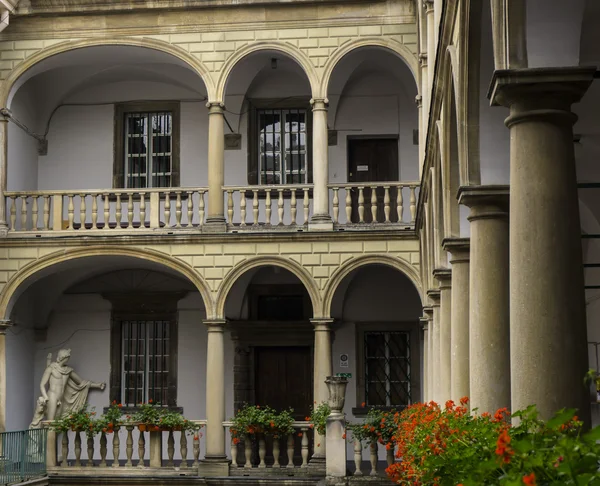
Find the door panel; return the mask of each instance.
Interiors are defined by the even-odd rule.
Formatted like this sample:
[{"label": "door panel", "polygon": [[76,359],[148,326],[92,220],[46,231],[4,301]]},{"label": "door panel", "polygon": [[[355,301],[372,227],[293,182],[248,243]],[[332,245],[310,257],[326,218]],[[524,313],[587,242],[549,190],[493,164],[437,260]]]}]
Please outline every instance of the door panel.
[{"label": "door panel", "polygon": [[[384,138],[364,139],[348,139],[348,182],[356,184],[366,184],[363,191],[364,205],[364,222],[368,223],[372,222],[371,202],[372,192],[371,188],[365,187],[371,182],[397,182],[399,178],[398,173],[398,140],[394,138]],[[384,204],[385,192],[382,186],[376,191],[377,201],[377,222],[385,222]],[[358,209],[359,190],[352,189],[352,223],[358,223],[360,219]],[[390,188],[390,221],[397,222],[397,211],[396,204],[397,192],[395,188]]]}]

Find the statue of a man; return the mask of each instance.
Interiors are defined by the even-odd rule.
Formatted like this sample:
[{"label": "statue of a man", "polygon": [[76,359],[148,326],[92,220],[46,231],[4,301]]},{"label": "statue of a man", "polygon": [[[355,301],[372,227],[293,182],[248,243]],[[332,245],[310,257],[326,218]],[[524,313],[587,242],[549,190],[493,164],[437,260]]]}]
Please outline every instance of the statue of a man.
[{"label": "statue of a man", "polygon": [[[105,390],[106,383],[96,383],[83,379],[77,375],[71,367],[66,366],[71,354],[70,349],[60,349],[55,363],[51,361],[52,355],[48,354],[47,366],[43,375],[40,386],[41,394],[45,401],[47,420],[59,419],[72,412],[76,412],[82,409],[86,403],[89,389],[96,389]],[[48,390],[45,389],[48,384]]]}]

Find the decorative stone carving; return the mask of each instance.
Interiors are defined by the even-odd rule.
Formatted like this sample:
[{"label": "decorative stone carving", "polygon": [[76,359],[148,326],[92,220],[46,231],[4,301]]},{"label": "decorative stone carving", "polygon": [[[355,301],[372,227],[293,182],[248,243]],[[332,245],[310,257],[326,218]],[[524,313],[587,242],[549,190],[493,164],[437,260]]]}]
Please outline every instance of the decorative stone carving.
[{"label": "decorative stone carving", "polygon": [[43,397],[39,397],[37,400],[33,418],[29,426],[29,429],[38,429],[42,427],[42,423],[46,410],[46,399]]},{"label": "decorative stone carving", "polygon": [[344,377],[340,377],[328,376],[325,382],[327,385],[329,394],[328,403],[331,409],[331,414],[337,415],[342,414],[345,402],[345,396],[348,380]]},{"label": "decorative stone carving", "polygon": [[[96,383],[83,379],[76,374],[73,368],[66,366],[71,354],[70,349],[61,349],[58,353],[56,361],[52,362],[52,353],[48,354],[47,361],[47,365],[40,384],[41,395],[46,409],[46,415],[48,420],[52,420],[80,410],[84,407],[87,401],[87,396],[90,389],[96,389],[105,390],[106,383]],[[48,384],[48,390],[45,389]]]}]

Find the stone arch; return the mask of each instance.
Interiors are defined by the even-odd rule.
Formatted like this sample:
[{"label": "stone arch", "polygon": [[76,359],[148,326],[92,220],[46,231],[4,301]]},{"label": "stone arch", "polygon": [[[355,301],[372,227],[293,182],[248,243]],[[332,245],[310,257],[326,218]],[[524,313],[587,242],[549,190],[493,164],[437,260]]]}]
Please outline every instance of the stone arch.
[{"label": "stone arch", "polygon": [[55,252],[44,256],[26,265],[9,280],[0,296],[0,315],[4,319],[9,319],[12,308],[16,300],[28,287],[27,282],[41,271],[58,264],[73,260],[103,256],[124,256],[148,261],[161,264],[177,272],[189,280],[199,291],[203,300],[207,315],[211,315],[213,311],[213,301],[210,288],[201,276],[189,265],[164,253],[150,249],[104,246],[100,247],[92,247]]},{"label": "stone arch", "polygon": [[328,60],[325,66],[318,93],[316,97],[323,98],[327,97],[330,79],[335,68],[338,64],[345,56],[353,51],[362,47],[381,47],[390,50],[401,58],[409,68],[413,75],[418,93],[420,93],[419,72],[418,61],[415,55],[404,45],[396,41],[375,37],[365,37],[346,43],[338,48]]},{"label": "stone arch", "polygon": [[210,99],[214,97],[214,81],[209,71],[202,62],[182,48],[161,40],[146,38],[122,38],[108,39],[89,39],[77,41],[66,41],[41,50],[27,58],[14,69],[0,87],[0,107],[6,107],[11,92],[25,73],[37,64],[53,56],[73,50],[89,47],[112,46],[130,46],[150,49],[160,51],[179,59],[188,65],[203,81]]},{"label": "stone arch", "polygon": [[319,79],[315,67],[312,62],[303,51],[291,44],[274,41],[265,41],[250,44],[233,53],[227,60],[222,68],[220,76],[216,86],[214,98],[210,97],[210,100],[216,102],[223,102],[225,96],[226,86],[230,76],[235,67],[241,60],[255,52],[271,50],[280,52],[295,61],[303,70],[308,78],[313,96],[318,93]]},{"label": "stone arch", "polygon": [[246,260],[235,267],[229,272],[223,280],[219,288],[215,303],[215,318],[220,319],[224,318],[224,313],[226,300],[231,289],[240,276],[251,269],[262,266],[277,266],[289,271],[297,277],[305,287],[310,297],[313,308],[313,317],[316,318],[322,317],[321,312],[321,297],[316,283],[311,275],[301,265],[290,259],[274,256],[272,257],[256,257]]},{"label": "stone arch", "polygon": [[331,305],[336,291],[343,279],[353,271],[361,267],[369,265],[384,265],[392,268],[409,278],[415,287],[422,301],[423,295],[421,282],[418,270],[403,259],[387,255],[367,255],[354,258],[336,270],[329,280],[324,292],[322,314],[325,317],[330,316],[331,310]]}]

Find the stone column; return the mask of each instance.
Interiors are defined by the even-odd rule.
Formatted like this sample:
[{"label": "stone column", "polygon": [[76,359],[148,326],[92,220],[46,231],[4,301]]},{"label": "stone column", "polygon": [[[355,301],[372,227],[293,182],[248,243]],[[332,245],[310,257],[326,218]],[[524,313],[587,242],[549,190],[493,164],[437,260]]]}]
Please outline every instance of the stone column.
[{"label": "stone column", "polygon": [[450,263],[452,267],[451,342],[451,399],[458,403],[461,397],[470,397],[469,380],[469,268],[469,238],[453,238],[444,241],[444,247],[450,254]]},{"label": "stone column", "polygon": [[225,231],[224,202],[223,190],[224,180],[224,104],[219,102],[208,102],[207,106],[209,110],[208,159],[208,203],[206,223],[206,229],[214,231]]},{"label": "stone column", "polygon": [[328,158],[328,99],[312,99],[311,102],[313,114],[313,136],[312,145],[313,155],[312,159],[314,188],[313,193],[313,213],[309,225],[309,230],[325,231],[329,231],[333,230],[333,223],[329,211],[328,173],[329,169]]},{"label": "stone column", "polygon": [[225,447],[225,434],[223,424],[225,417],[225,374],[224,351],[224,334],[225,320],[205,320],[204,323],[207,327],[208,334],[207,345],[206,392],[206,448],[205,461],[219,462],[226,460]]},{"label": "stone column", "polygon": [[429,401],[433,400],[433,307],[425,307],[423,310],[425,318],[427,319],[428,328],[427,357],[427,379],[426,400]]},{"label": "stone column", "polygon": [[444,403],[450,399],[451,393],[451,307],[452,273],[450,269],[434,269],[434,276],[439,283],[440,294],[439,331],[439,363],[440,386],[439,390],[440,403]]},{"label": "stone column", "polygon": [[513,411],[536,403],[543,418],[547,418],[563,407],[578,408],[578,416],[589,424],[591,420],[589,390],[583,386],[583,378],[588,366],[587,336],[580,222],[573,141],[573,125],[577,119],[570,106],[581,100],[593,79],[596,67],[574,67],[498,71],[494,74],[490,96],[493,103],[510,107],[510,115],[506,120],[511,142],[510,157],[510,345]]},{"label": "stone column", "polygon": [[441,387],[440,364],[440,291],[436,289],[427,291],[431,302],[432,314],[432,319],[430,323],[431,343],[431,354],[432,358],[430,362],[432,368],[430,372],[431,380],[431,388],[430,399],[439,403],[442,398]]},{"label": "stone column", "polygon": [[422,388],[422,402],[428,402],[428,385],[429,381],[428,377],[428,373],[429,365],[428,367],[429,349],[429,328],[428,324],[429,322],[428,318],[425,316],[420,318],[420,322],[423,333],[423,380],[421,390]]},{"label": "stone column", "polygon": [[0,237],[6,237],[8,232],[6,208],[6,200],[5,193],[7,189],[8,151],[8,118],[4,114],[0,114]]},{"label": "stone column", "polygon": [[[325,382],[328,376],[332,375],[331,325],[334,320],[330,318],[322,319],[311,319],[314,329],[315,336],[314,353],[314,400],[318,405],[322,402],[327,401],[329,395],[327,386]],[[325,438],[323,438],[315,431],[314,438],[314,453],[310,462],[316,463],[325,459]]]},{"label": "stone column", "polygon": [[[436,49],[436,36],[435,32],[436,28],[435,24],[434,7],[434,0],[424,0],[423,3],[426,10],[427,28],[427,36],[428,76],[428,83],[427,90],[431,92],[434,76]],[[426,107],[427,113],[430,107]]]},{"label": "stone column", "polygon": [[8,371],[7,369],[6,350],[6,332],[12,325],[10,320],[0,320],[0,432],[6,431],[6,403],[7,383],[6,379]]},{"label": "stone column", "polygon": [[459,203],[470,207],[471,211],[468,218],[470,224],[469,323],[469,372],[470,406],[482,412],[494,413],[498,408],[511,406],[510,388],[509,301],[508,243],[509,238],[508,223],[508,186],[474,186],[460,189]]}]

